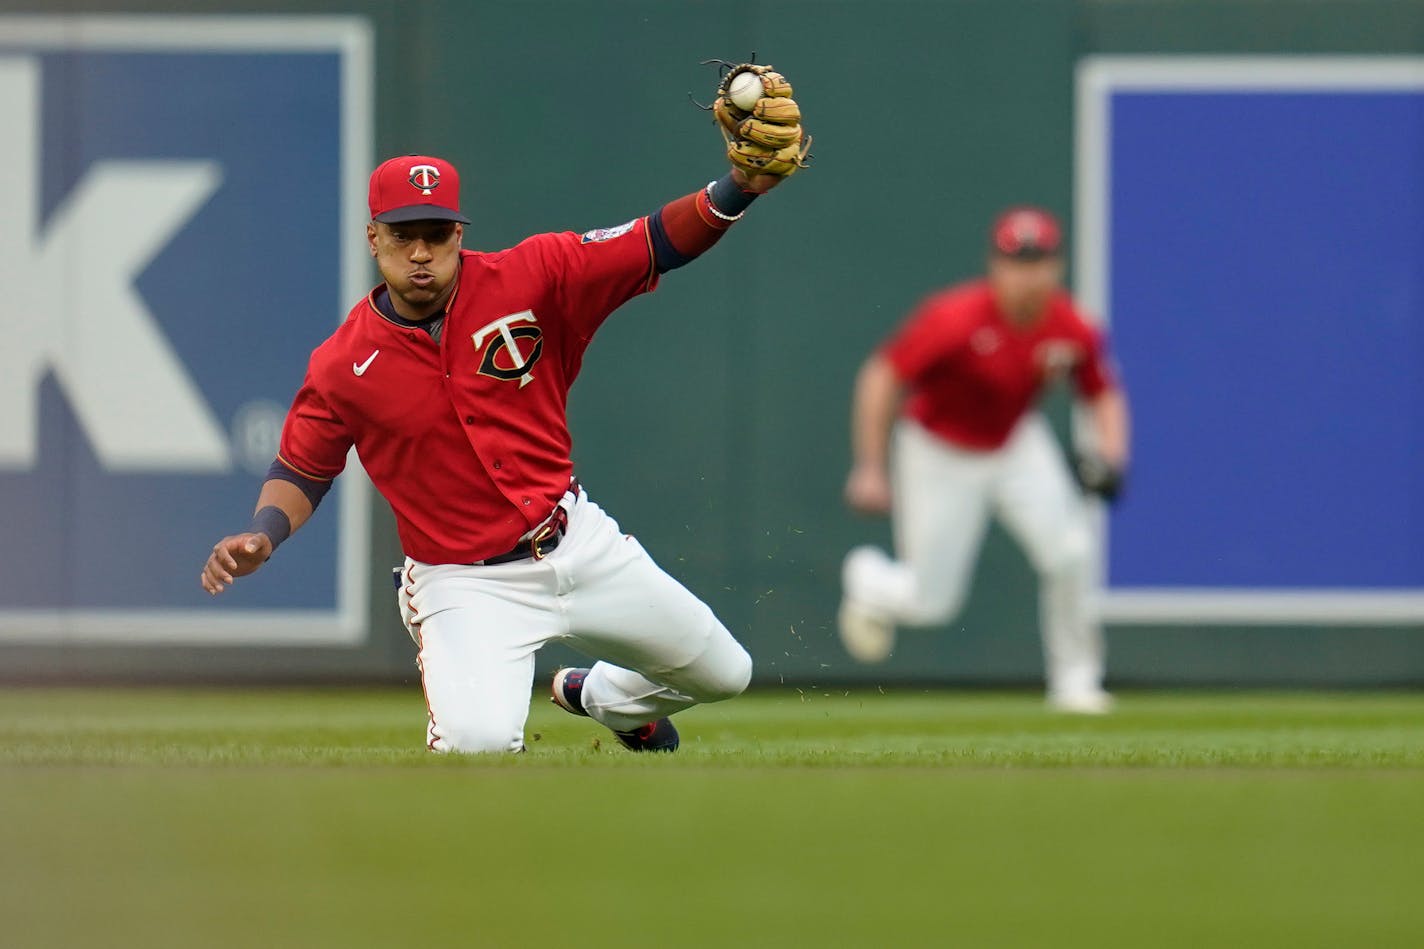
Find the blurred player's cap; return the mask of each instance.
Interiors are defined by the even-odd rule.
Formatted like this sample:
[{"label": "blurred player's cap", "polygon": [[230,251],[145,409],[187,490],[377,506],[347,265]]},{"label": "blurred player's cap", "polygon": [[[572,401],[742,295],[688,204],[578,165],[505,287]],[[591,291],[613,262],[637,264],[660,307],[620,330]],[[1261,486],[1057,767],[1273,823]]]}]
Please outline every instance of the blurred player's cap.
[{"label": "blurred player's cap", "polygon": [[1035,260],[1060,254],[1062,239],[1060,225],[1054,216],[1046,210],[1034,207],[1014,207],[1003,212],[995,219],[990,235],[992,252],[998,255],[1025,260]]},{"label": "blurred player's cap", "polygon": [[372,220],[390,224],[426,220],[453,221],[467,224],[471,221],[459,212],[459,176],[453,165],[442,159],[431,156],[410,155],[390,159],[379,165],[370,177],[368,202]]}]

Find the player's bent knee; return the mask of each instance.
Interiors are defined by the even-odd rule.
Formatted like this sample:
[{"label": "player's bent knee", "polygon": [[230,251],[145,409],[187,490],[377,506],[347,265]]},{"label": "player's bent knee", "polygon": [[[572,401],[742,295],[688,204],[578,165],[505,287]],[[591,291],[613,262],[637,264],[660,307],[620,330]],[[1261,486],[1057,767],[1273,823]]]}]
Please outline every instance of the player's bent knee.
[{"label": "player's bent knee", "polygon": [[1093,548],[1091,539],[1086,531],[1074,531],[1062,538],[1062,542],[1054,553],[1053,558],[1039,567],[1042,574],[1062,576],[1078,574],[1090,568],[1092,562]]},{"label": "player's bent knee", "polygon": [[753,665],[751,656],[738,644],[734,651],[724,656],[713,666],[700,669],[696,681],[686,688],[692,698],[701,703],[717,702],[732,698],[744,692],[751,680]]}]

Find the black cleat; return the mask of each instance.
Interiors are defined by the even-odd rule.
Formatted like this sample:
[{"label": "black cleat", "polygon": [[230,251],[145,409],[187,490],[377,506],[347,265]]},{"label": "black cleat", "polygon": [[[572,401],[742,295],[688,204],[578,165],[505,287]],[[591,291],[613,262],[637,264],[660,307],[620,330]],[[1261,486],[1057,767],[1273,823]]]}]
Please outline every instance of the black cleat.
[{"label": "black cleat", "polygon": [[669,718],[664,717],[632,731],[626,732],[615,731],[614,734],[625,747],[633,751],[642,752],[673,752],[679,748],[679,733]]}]

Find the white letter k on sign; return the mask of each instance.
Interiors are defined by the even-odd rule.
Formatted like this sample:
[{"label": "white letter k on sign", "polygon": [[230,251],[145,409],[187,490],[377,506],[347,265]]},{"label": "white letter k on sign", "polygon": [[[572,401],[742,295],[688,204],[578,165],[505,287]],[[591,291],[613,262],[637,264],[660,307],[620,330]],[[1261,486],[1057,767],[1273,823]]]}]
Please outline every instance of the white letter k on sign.
[{"label": "white letter k on sign", "polygon": [[17,55],[0,58],[0,222],[0,338],[0,469],[33,467],[39,455],[38,390],[45,373],[52,368],[102,466],[113,471],[221,472],[232,468],[227,436],[136,289],[133,282],[218,188],[222,171],[215,161],[96,161],[51,215],[43,234],[39,228],[41,70],[37,60]]}]

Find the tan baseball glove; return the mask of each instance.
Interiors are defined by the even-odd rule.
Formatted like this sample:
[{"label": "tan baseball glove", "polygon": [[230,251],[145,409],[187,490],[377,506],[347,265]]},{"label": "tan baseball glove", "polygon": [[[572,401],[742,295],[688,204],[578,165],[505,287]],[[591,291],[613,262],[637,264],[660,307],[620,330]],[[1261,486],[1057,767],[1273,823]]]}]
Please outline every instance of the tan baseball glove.
[{"label": "tan baseball glove", "polygon": [[792,96],[792,87],[788,80],[769,65],[721,63],[725,71],[718,88],[712,109],[727,146],[728,159],[749,176],[772,175],[784,178],[805,167],[812,139],[802,129],[800,109]]}]

